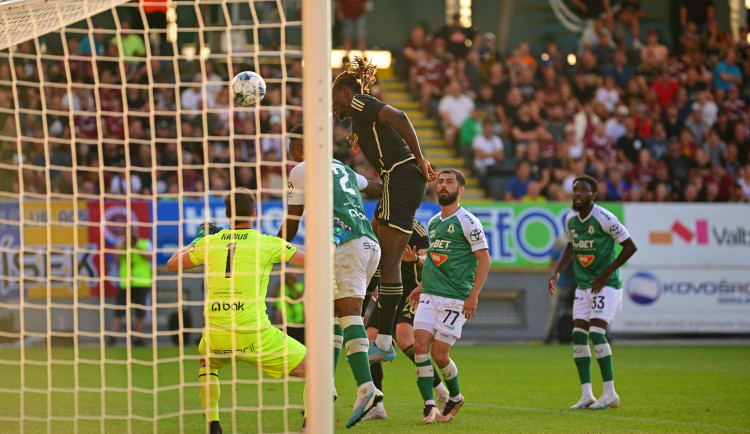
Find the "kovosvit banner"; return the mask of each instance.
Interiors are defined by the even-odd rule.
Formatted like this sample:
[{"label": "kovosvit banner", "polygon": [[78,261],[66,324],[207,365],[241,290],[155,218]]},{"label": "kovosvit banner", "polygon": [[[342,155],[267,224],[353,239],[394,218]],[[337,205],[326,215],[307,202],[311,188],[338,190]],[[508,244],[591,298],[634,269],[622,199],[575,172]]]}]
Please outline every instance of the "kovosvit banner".
[{"label": "kovosvit banner", "polygon": [[[520,267],[548,269],[555,239],[564,236],[563,222],[565,214],[571,210],[569,203],[537,204],[497,203],[491,204],[474,204],[468,203],[463,206],[481,221],[488,241],[493,267]],[[159,201],[153,216],[158,221],[157,230],[158,263],[165,264],[173,250],[191,241],[200,221],[213,220],[225,228],[229,224],[224,214],[224,203],[218,199],[207,201]],[[284,209],[281,201],[262,201],[257,211],[260,218],[255,227],[262,233],[276,235],[284,217]],[[441,210],[437,203],[424,203],[417,212],[416,218],[426,226],[431,218]],[[623,204],[602,204],[622,221],[623,215]],[[305,229],[303,220],[294,243],[303,245]],[[377,202],[369,201],[365,203],[366,214],[372,217]],[[179,221],[183,223],[181,240]]]},{"label": "kovosvit banner", "polygon": [[625,221],[638,250],[622,271],[624,281],[623,294],[623,309],[611,326],[612,331],[642,333],[750,333],[750,206],[745,204],[627,204],[624,211]]}]

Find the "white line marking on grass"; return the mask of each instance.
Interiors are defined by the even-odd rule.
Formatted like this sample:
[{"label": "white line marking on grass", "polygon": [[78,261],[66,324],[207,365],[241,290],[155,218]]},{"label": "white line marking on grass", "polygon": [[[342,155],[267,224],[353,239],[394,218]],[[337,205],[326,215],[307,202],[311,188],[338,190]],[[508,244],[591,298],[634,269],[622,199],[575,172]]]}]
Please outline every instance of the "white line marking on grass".
[{"label": "white line marking on grass", "polygon": [[558,410],[538,408],[530,408],[478,403],[469,403],[469,406],[474,406],[510,410],[532,412],[554,414],[560,414],[579,415],[589,417],[624,420],[640,422],[648,422],[662,424],[670,424],[700,428],[711,429],[717,429],[742,432],[750,432],[750,429],[745,429],[734,427],[728,427],[719,425],[685,422],[678,421],[624,416],[614,415],[609,411],[603,410]]}]

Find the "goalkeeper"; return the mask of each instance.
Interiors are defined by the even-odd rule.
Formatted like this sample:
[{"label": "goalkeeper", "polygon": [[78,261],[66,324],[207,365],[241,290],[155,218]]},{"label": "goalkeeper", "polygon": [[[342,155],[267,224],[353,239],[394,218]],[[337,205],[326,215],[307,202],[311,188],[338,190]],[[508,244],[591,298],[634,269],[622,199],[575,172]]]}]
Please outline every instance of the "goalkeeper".
[{"label": "goalkeeper", "polygon": [[200,398],[212,433],[221,433],[218,404],[220,395],[218,370],[236,359],[259,366],[265,373],[275,378],[289,375],[305,377],[305,346],[271,325],[267,315],[265,301],[270,273],[274,264],[282,261],[299,266],[304,266],[304,253],[282,239],[260,233],[252,228],[255,215],[255,197],[249,189],[237,188],[224,196],[226,215],[231,220],[231,229],[223,229],[210,222],[207,229],[202,225],[192,243],[174,253],[166,266],[171,271],[176,272],[205,264],[206,271],[207,293],[204,311],[205,325],[198,352],[202,355],[199,372]]}]

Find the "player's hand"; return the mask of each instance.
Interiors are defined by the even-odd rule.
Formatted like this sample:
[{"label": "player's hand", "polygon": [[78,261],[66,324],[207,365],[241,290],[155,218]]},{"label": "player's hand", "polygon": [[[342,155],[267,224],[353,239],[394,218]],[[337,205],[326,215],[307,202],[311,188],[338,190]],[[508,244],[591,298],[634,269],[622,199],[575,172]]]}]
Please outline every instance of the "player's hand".
[{"label": "player's hand", "polygon": [[337,217],[333,219],[333,234],[332,239],[333,243],[337,246],[348,236],[352,229]]},{"label": "player's hand", "polygon": [[352,147],[352,151],[354,154],[358,154],[361,150],[359,145],[358,142],[358,138],[356,134],[353,133],[348,136],[347,135],[347,140]]},{"label": "player's hand", "polygon": [[591,290],[592,294],[598,294],[605,285],[609,282],[610,276],[607,272],[603,272],[590,281],[591,285]]},{"label": "player's hand", "polygon": [[548,289],[551,295],[554,295],[556,292],[556,285],[559,279],[559,273],[555,272],[550,277],[548,281]]},{"label": "player's hand", "polygon": [[437,179],[437,174],[432,168],[428,160],[423,159],[418,161],[419,166],[424,178],[429,182],[433,181]]},{"label": "player's hand", "polygon": [[478,296],[470,294],[468,298],[464,302],[462,312],[465,316],[467,320],[475,317],[478,304]]},{"label": "player's hand", "polygon": [[407,300],[409,303],[412,309],[416,309],[419,303],[420,297],[422,293],[423,287],[421,281],[420,284],[411,292],[407,298]]},{"label": "player's hand", "polygon": [[402,261],[408,263],[415,263],[419,261],[419,257],[417,251],[417,246],[409,246],[407,245],[403,255],[402,257]]},{"label": "player's hand", "polygon": [[209,235],[217,233],[224,229],[222,227],[217,225],[215,222],[210,221],[200,224],[194,239],[190,244],[195,244],[201,239],[206,236],[207,231]]}]

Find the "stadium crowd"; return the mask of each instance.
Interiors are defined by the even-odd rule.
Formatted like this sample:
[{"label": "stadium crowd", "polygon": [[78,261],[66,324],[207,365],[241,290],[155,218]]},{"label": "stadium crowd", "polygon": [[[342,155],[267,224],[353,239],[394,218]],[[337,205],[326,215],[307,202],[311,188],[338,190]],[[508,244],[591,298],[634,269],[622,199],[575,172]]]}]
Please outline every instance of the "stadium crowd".
[{"label": "stadium crowd", "polygon": [[[494,35],[461,26],[459,19],[431,34],[416,25],[402,48],[400,68],[424,114],[439,119],[447,145],[463,158],[493,199],[515,201],[568,201],[575,177],[587,172],[602,182],[598,200],[629,201],[750,201],[750,47],[747,28],[742,28],[739,40],[718,27],[715,17],[685,14],[677,48],[667,49],[656,30],[648,29],[644,43],[638,39],[638,11],[594,20],[591,32],[583,35],[577,57],[565,56],[553,41],[536,55],[528,43],[522,43],[505,56],[498,50]],[[0,153],[5,161],[26,162],[21,182],[13,169],[0,178],[0,189],[17,192],[74,194],[74,182],[80,195],[158,195],[164,197],[228,189],[231,183],[256,190],[261,180],[263,197],[282,196],[285,146],[280,135],[301,120],[301,63],[298,59],[285,66],[264,64],[258,68],[269,87],[259,110],[235,107],[232,118],[227,83],[233,72],[254,68],[250,65],[220,63],[211,60],[137,61],[146,54],[144,38],[124,23],[120,39],[97,27],[90,41],[85,33],[49,34],[39,40],[48,53],[67,51],[68,62],[61,56],[42,56],[38,63],[34,42],[20,43],[11,54],[13,62],[0,64],[0,107],[20,108],[18,119],[9,111],[0,112]],[[349,149],[347,124],[334,122],[334,155],[368,177],[377,176],[363,155]],[[633,35],[626,39],[613,23],[620,20]],[[21,136],[21,154],[17,153],[16,136]],[[230,144],[230,119],[235,135]]]}]

